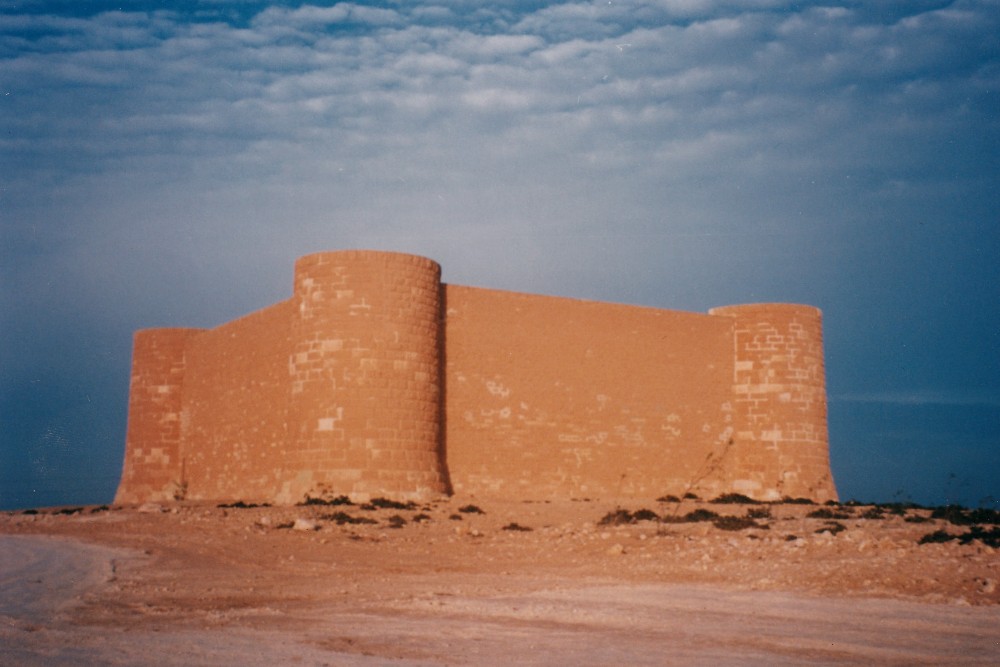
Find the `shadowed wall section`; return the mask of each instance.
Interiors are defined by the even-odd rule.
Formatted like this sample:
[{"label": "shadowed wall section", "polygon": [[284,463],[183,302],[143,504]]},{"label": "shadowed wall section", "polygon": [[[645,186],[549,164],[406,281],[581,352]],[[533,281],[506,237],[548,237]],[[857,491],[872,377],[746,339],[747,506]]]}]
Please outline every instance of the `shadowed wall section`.
[{"label": "shadowed wall section", "polygon": [[704,498],[735,491],[765,500],[788,495],[824,500],[837,497],[829,469],[820,311],[814,308],[782,304],[723,307],[701,314],[515,293],[441,284],[439,264],[422,257],[371,250],[311,254],[296,262],[292,298],[210,330],[156,329],[136,333],[127,443],[118,503],[178,498],[295,503],[311,495],[422,499],[451,492],[524,497],[652,497],[691,490]]},{"label": "shadowed wall section", "polygon": [[184,472],[181,454],[182,438],[182,394],[186,372],[186,350],[188,343],[204,332],[200,329],[164,328],[137,331],[134,337],[132,373],[130,383],[127,443],[122,477],[115,500],[120,503],[169,500],[184,495]]}]

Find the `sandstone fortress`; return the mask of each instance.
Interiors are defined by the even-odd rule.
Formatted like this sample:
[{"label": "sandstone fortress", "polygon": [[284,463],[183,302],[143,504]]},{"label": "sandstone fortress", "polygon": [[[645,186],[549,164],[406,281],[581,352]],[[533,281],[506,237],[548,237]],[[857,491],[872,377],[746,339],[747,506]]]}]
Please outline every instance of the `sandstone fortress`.
[{"label": "sandstone fortress", "polygon": [[169,328],[142,330],[135,334],[125,460],[115,502],[130,503],[178,498],[293,503],[318,495],[420,499],[451,493],[519,499],[654,497],[691,491],[705,499],[733,491],[763,500],[805,496],[819,502],[837,498],[829,466],[821,313],[813,307],[787,304],[728,305],[703,314],[507,292],[441,283],[439,264],[422,257],[373,250],[311,254],[296,261],[293,297],[213,329]]}]

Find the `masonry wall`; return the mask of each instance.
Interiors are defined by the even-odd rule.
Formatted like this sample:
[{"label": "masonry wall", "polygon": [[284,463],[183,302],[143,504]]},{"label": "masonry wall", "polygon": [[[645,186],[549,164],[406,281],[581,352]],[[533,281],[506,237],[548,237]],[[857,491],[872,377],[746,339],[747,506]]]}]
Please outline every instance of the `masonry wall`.
[{"label": "masonry wall", "polygon": [[361,498],[380,494],[410,500],[446,493],[447,486],[440,436],[441,413],[440,374],[441,341],[440,266],[429,259],[405,254],[362,251],[312,254],[296,262],[294,342],[288,364],[290,440],[295,451],[287,463],[297,474],[280,493],[279,501],[290,502],[324,489]]},{"label": "masonry wall", "polygon": [[713,315],[732,318],[734,325],[732,346],[735,359],[733,385],[736,422],[735,446],[727,461],[727,475],[736,491],[760,499],[775,500],[785,497],[804,497],[822,501],[838,498],[830,472],[821,311],[813,307],[793,304],[753,304],[715,308],[710,311]]},{"label": "masonry wall", "polygon": [[[658,496],[665,493],[682,493],[703,469],[710,454],[721,451],[733,433],[731,320],[706,315],[447,285],[445,290],[446,448],[450,475],[455,491],[515,498]],[[720,485],[715,478],[705,481],[713,490]]]},{"label": "masonry wall", "polygon": [[188,499],[235,499],[256,500],[273,499],[291,472],[287,408],[289,388],[288,361],[295,304],[290,299],[205,332],[190,341],[187,347],[187,370],[182,399],[183,448],[185,494]]},{"label": "masonry wall", "polygon": [[140,331],[135,336],[126,451],[117,503],[178,498],[294,503],[316,494],[422,499],[451,492],[523,498],[580,497],[654,497],[693,490],[704,498],[734,491],[765,500],[795,495],[824,500],[837,497],[829,469],[821,316],[816,308],[784,304],[729,306],[698,314],[441,284],[439,266],[430,259],[396,253],[349,251],[307,255],[296,263],[291,298],[213,329],[159,329]]},{"label": "masonry wall", "polygon": [[182,430],[181,426],[182,396],[186,372],[186,349],[189,342],[201,334],[203,329],[145,329],[135,333],[133,344],[133,368],[130,383],[127,441],[122,477],[115,500],[120,503],[171,500],[183,493]]}]

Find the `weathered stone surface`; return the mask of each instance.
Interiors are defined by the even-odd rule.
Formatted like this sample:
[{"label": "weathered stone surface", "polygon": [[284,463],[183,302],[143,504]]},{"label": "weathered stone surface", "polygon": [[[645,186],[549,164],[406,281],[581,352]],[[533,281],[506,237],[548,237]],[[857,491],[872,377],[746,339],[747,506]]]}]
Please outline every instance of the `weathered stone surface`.
[{"label": "weathered stone surface", "polygon": [[239,500],[292,504],[309,497],[422,500],[455,492],[483,497],[546,498],[638,498],[692,492],[705,499],[733,492],[764,500],[799,496],[821,501],[837,498],[829,467],[821,315],[814,307],[785,304],[726,306],[701,314],[441,284],[439,265],[423,257],[369,250],[311,254],[296,262],[293,297],[213,329],[150,329],[135,336],[126,454],[116,501]]}]

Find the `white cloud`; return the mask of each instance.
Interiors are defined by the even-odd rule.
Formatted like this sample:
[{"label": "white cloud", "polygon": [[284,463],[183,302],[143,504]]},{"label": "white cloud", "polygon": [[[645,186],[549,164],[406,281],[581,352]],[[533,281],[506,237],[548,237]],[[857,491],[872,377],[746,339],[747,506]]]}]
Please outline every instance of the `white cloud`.
[{"label": "white cloud", "polygon": [[[986,35],[996,21],[974,3],[955,11],[882,21],[851,7],[797,8],[777,2],[738,3],[693,1],[646,3],[569,2],[539,8],[510,4],[486,8],[459,2],[413,8],[376,9],[350,4],[266,8],[244,24],[190,21],[182,13],[105,13],[86,19],[14,16],[0,20],[4,117],[0,146],[21,156],[7,196],[29,206],[39,174],[62,183],[50,193],[85,198],[99,180],[134,183],[130,196],[140,199],[171,183],[190,192],[191,201],[227,203],[204,215],[267,227],[266,206],[241,204],[239,180],[270,197],[276,209],[296,207],[302,220],[328,221],[344,210],[392,233],[408,220],[424,232],[466,225],[469,218],[517,226],[514,234],[532,235],[570,221],[585,228],[599,227],[624,206],[634,207],[643,229],[656,224],[656,210],[696,212],[717,231],[736,232],[740,223],[727,209],[747,210],[739,191],[785,191],[792,176],[821,184],[792,195],[807,203],[817,189],[834,201],[844,174],[881,171],[897,180],[923,134],[965,122],[976,107],[954,101],[988,93],[989,71],[970,77],[962,48],[990,49]],[[573,197],[561,207],[531,209],[547,193]],[[316,238],[308,222],[285,230],[304,245]],[[476,207],[496,194],[516,215]],[[915,58],[941,77],[910,76]],[[799,215],[776,210],[771,217]]]},{"label": "white cloud", "polygon": [[321,29],[332,24],[353,23],[377,26],[395,25],[401,23],[401,17],[396,11],[370,7],[345,2],[341,2],[329,7],[322,7],[311,5],[303,5],[294,9],[283,7],[271,7],[254,16],[253,25],[260,27],[278,26],[291,27],[302,30]]},{"label": "white cloud", "polygon": [[458,54],[469,57],[495,59],[502,56],[513,56],[523,54],[542,47],[544,43],[540,37],[532,35],[491,35],[483,37],[468,33],[464,33],[461,37],[456,50]]}]

